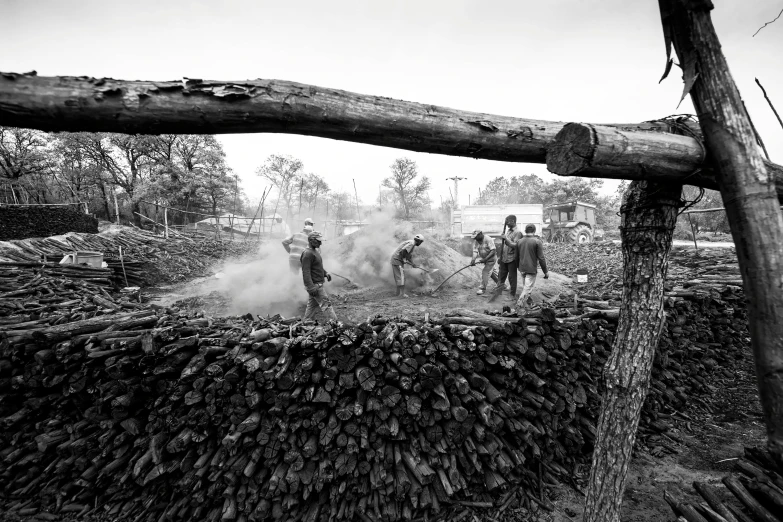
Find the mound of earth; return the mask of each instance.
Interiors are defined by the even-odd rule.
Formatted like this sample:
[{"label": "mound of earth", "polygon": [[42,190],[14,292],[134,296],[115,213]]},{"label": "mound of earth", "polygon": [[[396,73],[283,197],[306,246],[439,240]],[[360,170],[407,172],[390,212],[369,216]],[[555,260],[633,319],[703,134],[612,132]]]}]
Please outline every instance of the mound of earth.
[{"label": "mound of earth", "polygon": [[[342,275],[363,286],[375,286],[386,285],[394,287],[390,258],[397,246],[402,242],[413,237],[417,233],[411,223],[394,221],[369,225],[352,234],[323,242],[321,249],[327,270]],[[413,250],[413,262],[429,270],[439,270],[431,274],[406,266],[405,272],[407,288],[435,287],[450,275],[469,264],[470,260],[439,240],[425,236],[425,242]],[[480,267],[471,267],[460,272],[449,281],[449,286],[468,287],[477,287],[480,281]]]}]

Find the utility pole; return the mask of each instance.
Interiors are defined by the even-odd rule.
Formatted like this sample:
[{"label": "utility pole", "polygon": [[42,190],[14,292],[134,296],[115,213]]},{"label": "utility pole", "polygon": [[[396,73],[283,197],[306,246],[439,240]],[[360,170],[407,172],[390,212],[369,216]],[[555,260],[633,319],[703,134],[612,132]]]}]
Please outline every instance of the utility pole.
[{"label": "utility pole", "polygon": [[466,180],[467,178],[455,176],[445,179],[449,180],[454,180],[454,184],[453,205],[455,209],[459,209],[458,188],[458,182],[462,180]]},{"label": "utility pole", "polygon": [[352,179],[355,191],[356,202],[357,214],[357,221],[361,221],[360,213],[359,208],[359,203],[358,192],[356,188],[355,179]]}]

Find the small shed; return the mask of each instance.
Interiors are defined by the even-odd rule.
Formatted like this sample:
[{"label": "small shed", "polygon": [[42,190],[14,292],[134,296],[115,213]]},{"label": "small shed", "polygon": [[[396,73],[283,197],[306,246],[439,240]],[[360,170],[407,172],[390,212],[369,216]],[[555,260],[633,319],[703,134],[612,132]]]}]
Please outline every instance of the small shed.
[{"label": "small shed", "polygon": [[256,218],[238,215],[230,213],[226,213],[220,216],[208,218],[195,223],[195,228],[208,228],[213,230],[217,227],[224,231],[229,231],[233,230],[239,233],[248,233],[256,235],[260,234],[266,237],[282,237],[290,234],[290,228],[280,214],[266,215],[262,218]]}]

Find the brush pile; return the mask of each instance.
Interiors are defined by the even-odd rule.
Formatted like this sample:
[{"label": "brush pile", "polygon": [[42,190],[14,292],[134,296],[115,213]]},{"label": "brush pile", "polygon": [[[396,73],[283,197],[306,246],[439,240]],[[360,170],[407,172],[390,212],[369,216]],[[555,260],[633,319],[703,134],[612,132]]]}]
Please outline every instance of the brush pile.
[{"label": "brush pile", "polygon": [[[547,309],[522,317],[493,316],[461,310],[423,324],[404,318],[377,317],[357,326],[304,324],[296,319],[235,317],[217,319],[181,315],[174,310],[119,302],[97,303],[100,286],[52,278],[62,286],[53,297],[45,289],[0,299],[0,486],[11,499],[0,510],[17,515],[87,513],[128,520],[409,520],[438,515],[451,520],[469,508],[489,508],[497,520],[511,504],[548,506],[544,487],[581,478],[594,440],[601,388],[601,371],[613,344],[614,320],[571,317],[560,321]],[[643,413],[642,441],[663,452],[676,434],[668,430],[668,420],[688,401],[709,394],[716,381],[731,374],[731,361],[744,355],[746,333],[741,291],[712,289],[671,292],[667,300],[667,332],[656,357],[652,388]],[[69,309],[46,299],[80,299]]]},{"label": "brush pile", "polygon": [[[141,286],[182,281],[206,274],[218,260],[228,257],[237,257],[256,251],[258,245],[253,239],[246,242],[215,239],[214,235],[195,234],[176,236],[172,235],[169,239],[132,227],[114,227],[98,234],[74,233],[44,238],[33,238],[0,242],[0,262],[15,263],[19,266],[26,266],[30,263],[47,262],[59,263],[63,256],[74,251],[93,251],[102,252],[109,269],[111,282],[116,286]],[[121,246],[125,271],[123,272],[119,254]]]}]

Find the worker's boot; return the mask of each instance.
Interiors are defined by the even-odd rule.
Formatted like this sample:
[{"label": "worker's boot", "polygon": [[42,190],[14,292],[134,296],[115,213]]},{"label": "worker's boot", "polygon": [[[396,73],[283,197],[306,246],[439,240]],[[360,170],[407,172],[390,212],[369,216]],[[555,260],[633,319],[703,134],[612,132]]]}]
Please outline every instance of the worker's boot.
[{"label": "worker's boot", "polygon": [[402,298],[406,298],[410,297],[405,293],[405,286],[403,285],[398,288],[400,288],[400,292],[399,297]]}]

